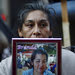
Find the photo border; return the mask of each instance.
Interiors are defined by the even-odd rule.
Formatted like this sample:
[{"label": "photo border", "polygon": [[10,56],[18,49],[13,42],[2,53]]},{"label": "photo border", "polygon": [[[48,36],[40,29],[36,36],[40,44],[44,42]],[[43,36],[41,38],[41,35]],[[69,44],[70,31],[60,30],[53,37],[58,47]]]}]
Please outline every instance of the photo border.
[{"label": "photo border", "polygon": [[16,43],[19,42],[37,42],[35,43],[41,42],[39,43],[43,42],[50,43],[48,42],[53,43],[57,43],[57,49],[58,47],[57,54],[57,75],[61,75],[61,63],[62,65],[61,60],[61,38],[12,38],[12,46],[13,50],[12,54],[13,52],[12,65],[12,75],[16,75]]}]

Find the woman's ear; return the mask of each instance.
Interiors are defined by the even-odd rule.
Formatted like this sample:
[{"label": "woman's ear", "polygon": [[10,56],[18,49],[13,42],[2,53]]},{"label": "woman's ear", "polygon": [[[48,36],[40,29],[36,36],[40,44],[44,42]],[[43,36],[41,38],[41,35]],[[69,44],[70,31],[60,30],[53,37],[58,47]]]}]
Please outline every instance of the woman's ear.
[{"label": "woman's ear", "polygon": [[22,32],[22,31],[19,27],[18,30],[19,37],[23,37]]}]

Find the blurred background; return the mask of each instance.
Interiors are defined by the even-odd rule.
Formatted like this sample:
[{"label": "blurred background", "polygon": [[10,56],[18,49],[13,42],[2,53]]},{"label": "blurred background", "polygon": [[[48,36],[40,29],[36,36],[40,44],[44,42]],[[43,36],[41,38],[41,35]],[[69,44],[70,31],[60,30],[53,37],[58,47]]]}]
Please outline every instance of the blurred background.
[{"label": "blurred background", "polygon": [[[64,48],[66,47],[68,49],[74,52],[75,52],[75,34],[74,36],[75,32],[75,24],[74,26],[75,22],[75,0],[40,0],[42,1],[49,4],[48,7],[52,6],[50,7],[54,8],[55,12],[56,12],[56,16],[57,24],[55,25],[55,29],[53,31],[53,37],[57,37],[62,38],[62,42],[63,40],[62,44]],[[13,36],[14,38],[13,29],[15,25],[15,22],[17,18],[17,14],[21,7],[26,3],[32,2],[35,1],[35,2],[39,0],[0,0],[0,62],[3,58],[4,59],[9,56],[10,56],[12,51],[11,50],[11,40]],[[66,26],[68,27],[65,27]]]}]

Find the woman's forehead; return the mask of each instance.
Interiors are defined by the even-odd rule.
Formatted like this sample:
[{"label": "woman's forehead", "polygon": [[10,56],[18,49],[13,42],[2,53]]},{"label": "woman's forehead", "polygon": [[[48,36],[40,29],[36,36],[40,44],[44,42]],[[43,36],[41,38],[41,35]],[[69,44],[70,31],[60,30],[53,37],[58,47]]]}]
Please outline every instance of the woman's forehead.
[{"label": "woman's forehead", "polygon": [[44,12],[40,10],[37,10],[29,12],[28,16],[27,16],[26,20],[39,20],[43,19],[48,20],[46,13],[44,13]]},{"label": "woman's forehead", "polygon": [[46,59],[46,55],[44,54],[36,54],[35,59]]}]

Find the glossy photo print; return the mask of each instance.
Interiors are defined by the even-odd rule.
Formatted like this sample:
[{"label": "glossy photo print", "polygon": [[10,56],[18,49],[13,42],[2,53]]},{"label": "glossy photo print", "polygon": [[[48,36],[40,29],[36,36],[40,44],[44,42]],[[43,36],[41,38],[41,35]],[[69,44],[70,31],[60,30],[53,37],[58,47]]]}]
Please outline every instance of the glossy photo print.
[{"label": "glossy photo print", "polygon": [[14,75],[37,75],[35,74],[40,75],[61,75],[61,40],[60,38],[56,38],[52,39],[51,38],[49,39],[45,38],[47,39],[40,38],[42,39],[30,39],[18,38],[14,38],[12,39],[13,43],[13,66],[12,64],[13,68],[12,70],[13,74]]}]

